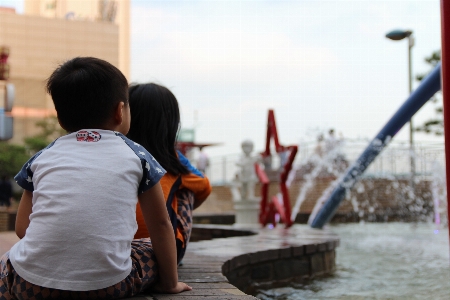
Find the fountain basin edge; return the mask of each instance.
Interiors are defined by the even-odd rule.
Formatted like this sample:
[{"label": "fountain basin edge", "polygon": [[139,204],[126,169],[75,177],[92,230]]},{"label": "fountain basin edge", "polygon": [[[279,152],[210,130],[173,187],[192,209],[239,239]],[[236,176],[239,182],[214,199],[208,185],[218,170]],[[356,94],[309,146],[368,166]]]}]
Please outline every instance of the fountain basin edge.
[{"label": "fountain basin edge", "polygon": [[[192,233],[193,243],[188,246],[188,252],[192,251],[196,252],[195,242],[202,243],[199,249],[209,249],[213,254],[216,249],[220,249],[227,245],[226,239],[233,239],[229,246],[232,250],[230,255],[215,256],[221,264],[221,273],[227,278],[230,283],[246,294],[255,295],[259,289],[268,289],[286,285],[293,281],[298,282],[332,274],[336,268],[336,254],[335,249],[340,245],[337,236],[320,234],[321,231],[308,228],[306,226],[288,229],[276,229],[270,230],[250,228],[238,228],[227,225],[200,225],[194,224]],[[242,252],[239,246],[242,242]],[[287,230],[292,232],[286,235]],[[281,232],[281,237],[276,236]],[[236,255],[240,250],[241,254]],[[204,250],[203,254],[208,253]]]}]

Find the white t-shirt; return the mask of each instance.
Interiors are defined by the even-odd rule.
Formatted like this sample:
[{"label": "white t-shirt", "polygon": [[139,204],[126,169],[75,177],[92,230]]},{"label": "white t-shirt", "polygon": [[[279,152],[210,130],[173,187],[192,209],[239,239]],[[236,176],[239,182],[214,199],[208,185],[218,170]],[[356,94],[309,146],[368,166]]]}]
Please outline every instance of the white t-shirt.
[{"label": "white t-shirt", "polygon": [[20,276],[31,283],[41,286],[64,290],[82,291],[101,289],[117,283],[129,275],[131,268],[131,242],[137,229],[135,213],[138,193],[146,191],[159,181],[166,172],[143,147],[115,131],[86,129],[66,135],[56,140],[29,160],[15,178],[18,184],[25,189],[33,192],[32,207],[29,226],[26,231],[25,237],[13,246],[9,254],[12,265]]}]

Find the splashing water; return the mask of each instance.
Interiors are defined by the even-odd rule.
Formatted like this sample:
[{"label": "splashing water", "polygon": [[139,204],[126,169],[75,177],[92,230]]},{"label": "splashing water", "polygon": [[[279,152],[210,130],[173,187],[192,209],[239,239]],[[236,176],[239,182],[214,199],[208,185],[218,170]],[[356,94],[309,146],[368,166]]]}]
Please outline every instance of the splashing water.
[{"label": "splashing water", "polygon": [[339,235],[341,242],[336,251],[336,272],[331,276],[319,278],[304,282],[293,282],[287,287],[261,291],[256,295],[259,299],[298,300],[306,299],[310,300],[321,299],[421,299],[446,300],[449,296],[450,286],[449,247],[448,228],[444,228],[437,234],[433,233],[434,223],[353,223],[328,226],[332,231]]},{"label": "splashing water", "polygon": [[441,220],[441,215],[445,216],[446,209],[446,200],[447,196],[445,171],[443,167],[437,162],[433,162],[432,166],[433,174],[433,178],[431,186],[432,195],[434,207],[434,221],[436,226],[435,233],[439,232],[442,222],[447,223],[444,216],[444,220]]},{"label": "splashing water", "polygon": [[[292,221],[296,217],[304,201],[314,205],[307,223],[311,223],[337,185],[341,184],[347,190],[344,200],[348,201],[345,208],[339,211],[361,220],[372,221],[390,221],[394,220],[423,221],[435,221],[437,231],[442,224],[447,224],[446,207],[446,191],[445,174],[443,164],[443,146],[435,145],[418,147],[413,151],[402,143],[398,143],[385,149],[373,162],[361,178],[357,178],[343,182],[336,180],[332,182],[317,195],[317,179],[324,175],[328,178],[333,177],[342,179],[344,169],[335,167],[338,156],[343,157],[342,153],[351,154],[356,144],[352,144],[345,148],[341,147],[325,155],[318,155],[314,154],[303,160],[301,164],[295,168],[303,177],[303,182],[299,193],[292,211]],[[416,175],[412,177],[409,168],[412,157],[416,163]],[[372,147],[384,148],[385,144],[375,139],[372,143]],[[359,166],[356,160],[351,167],[357,171],[354,166]],[[353,215],[347,210],[353,208]]]},{"label": "splashing water", "polygon": [[[335,177],[340,177],[338,176],[342,173],[342,169],[338,168],[336,164],[337,159],[341,157],[343,143],[339,145],[328,152],[323,156],[316,153],[311,156],[306,163],[310,166],[312,166],[312,170],[308,173],[303,176],[305,181],[299,194],[297,198],[291,214],[291,220],[295,220],[298,213],[302,204],[306,198],[308,192],[314,187],[315,181],[321,174],[326,173]],[[331,192],[334,186],[333,182],[327,189],[317,202],[318,203],[323,203],[327,198]],[[321,206],[316,205],[313,211],[318,211]],[[300,169],[296,166],[296,170]]]}]

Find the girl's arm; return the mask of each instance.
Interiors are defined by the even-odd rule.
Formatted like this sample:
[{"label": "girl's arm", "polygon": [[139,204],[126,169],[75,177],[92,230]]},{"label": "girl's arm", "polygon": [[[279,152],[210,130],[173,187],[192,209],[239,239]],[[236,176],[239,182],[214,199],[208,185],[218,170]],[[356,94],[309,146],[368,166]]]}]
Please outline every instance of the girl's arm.
[{"label": "girl's arm", "polygon": [[31,191],[25,190],[24,189],[19,205],[16,218],[15,229],[16,234],[21,240],[25,235],[25,233],[29,225],[30,221],[29,217],[32,211],[32,197],[33,193]]},{"label": "girl's arm", "polygon": [[190,190],[194,193],[194,204],[193,208],[195,209],[201,205],[211,193],[212,189],[208,178],[192,165],[186,157],[182,153],[178,151],[178,157],[180,161],[190,172],[189,174],[184,174],[180,177],[182,177],[182,186]]},{"label": "girl's arm", "polygon": [[151,188],[138,196],[140,205],[145,221],[148,230],[150,234],[154,251],[157,258],[159,266],[160,280],[157,285],[158,291],[165,293],[179,293],[185,291],[192,290],[192,288],[183,282],[178,282],[177,263],[177,253],[173,228],[169,218],[162,190],[159,182]]},{"label": "girl's arm", "polygon": [[194,193],[194,203],[193,208],[195,209],[201,205],[207,198],[210,194],[212,190],[209,180],[206,176],[202,177],[197,176],[193,172],[188,174],[184,174],[181,176],[182,180],[182,187],[186,188]]}]

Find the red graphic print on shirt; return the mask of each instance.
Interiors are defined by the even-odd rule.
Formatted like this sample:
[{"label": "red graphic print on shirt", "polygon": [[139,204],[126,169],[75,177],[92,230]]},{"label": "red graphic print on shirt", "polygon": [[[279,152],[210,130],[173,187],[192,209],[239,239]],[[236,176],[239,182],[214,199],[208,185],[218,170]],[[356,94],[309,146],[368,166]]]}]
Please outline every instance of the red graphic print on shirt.
[{"label": "red graphic print on shirt", "polygon": [[98,142],[101,138],[101,134],[96,131],[87,131],[84,130],[77,132],[76,137],[77,141],[96,142]]}]

